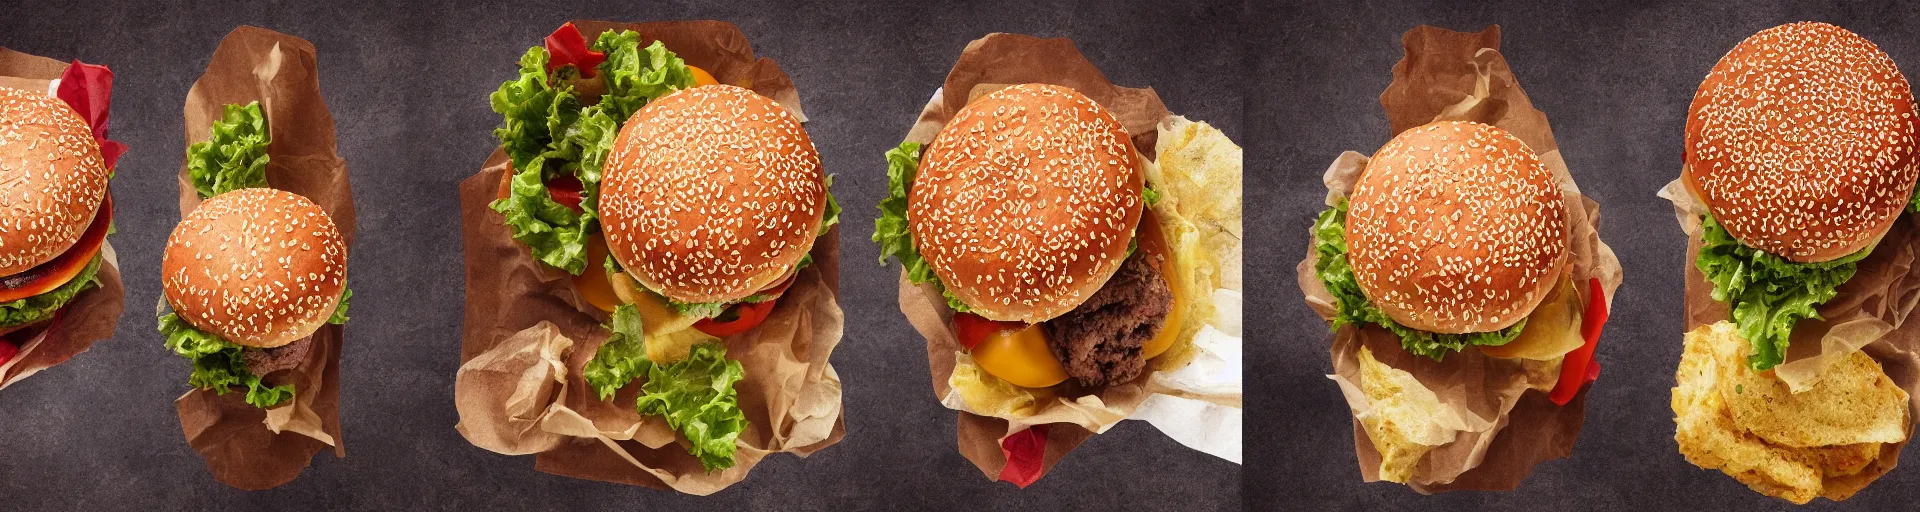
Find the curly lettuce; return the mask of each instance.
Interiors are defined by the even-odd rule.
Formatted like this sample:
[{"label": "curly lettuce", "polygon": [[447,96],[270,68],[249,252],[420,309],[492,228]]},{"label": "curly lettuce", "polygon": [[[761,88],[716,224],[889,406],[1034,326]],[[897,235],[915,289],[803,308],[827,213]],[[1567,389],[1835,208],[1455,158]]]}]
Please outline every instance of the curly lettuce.
[{"label": "curly lettuce", "polygon": [[[508,197],[494,201],[490,207],[504,216],[512,238],[528,246],[536,259],[577,276],[586,269],[585,244],[597,229],[597,195],[606,160],[623,122],[648,101],[693,84],[691,73],[681,60],[657,41],[643,50],[638,46],[638,34],[631,31],[603,33],[592,48],[609,56],[597,69],[607,88],[598,103],[588,106],[568,82],[579,70],[566,66],[549,75],[547,68],[550,56],[544,47],[531,47],[521,60],[517,78],[503,83],[489,98],[494,111],[503,116],[503,125],[494,131],[513,164]],[[553,200],[546,183],[559,177],[572,177],[582,184],[579,211]]]},{"label": "curly lettuce", "polygon": [[880,262],[883,266],[890,257],[900,262],[905,270],[909,281],[914,284],[932,283],[939,288],[949,307],[957,312],[970,312],[971,308],[948,291],[929,265],[917,251],[907,219],[908,194],[916,177],[923,148],[921,143],[903,142],[885,153],[889,183],[888,194],[879,204],[880,215],[876,218],[874,232],[871,239],[880,246]]},{"label": "curly lettuce", "polygon": [[648,370],[647,380],[642,386],[643,394],[636,399],[636,407],[641,414],[659,415],[687,439],[689,452],[700,460],[707,471],[730,468],[735,464],[735,442],[748,423],[739,405],[735,384],[745,377],[741,363],[726,358],[726,348],[723,344],[709,342],[692,345],[687,359],[667,365],[653,364]]},{"label": "curly lettuce", "polygon": [[60,309],[72,301],[79,293],[99,285],[98,272],[102,259],[97,253],[79,273],[62,285],[44,293],[0,304],[0,327],[10,327],[38,322],[52,316]]},{"label": "curly lettuce", "polygon": [[649,370],[651,363],[646,354],[642,318],[632,304],[623,304],[616,307],[608,327],[611,333],[582,371],[583,379],[593,387],[600,400],[608,400],[633,380]]},{"label": "curly lettuce", "polygon": [[257,101],[245,105],[231,104],[224,106],[222,118],[213,124],[211,138],[191,145],[186,153],[189,178],[200,198],[204,199],[234,190],[267,186],[265,170],[270,158],[267,152],[270,136],[265,118]]},{"label": "curly lettuce", "polygon": [[1754,371],[1765,371],[1783,362],[1790,341],[1789,336],[1795,324],[1802,319],[1820,319],[1816,308],[1836,296],[1838,287],[1853,277],[1857,270],[1857,263],[1869,254],[1871,247],[1828,262],[1798,263],[1742,244],[1710,215],[1703,217],[1702,246],[1694,264],[1713,285],[1712,299],[1730,303],[1732,319],[1753,349],[1747,363]]},{"label": "curly lettuce", "polygon": [[294,397],[295,391],[293,385],[270,386],[248,370],[243,353],[244,347],[227,341],[216,335],[196,329],[175,314],[169,313],[158,318],[158,329],[166,338],[165,346],[193,364],[193,370],[188,383],[196,388],[209,389],[222,395],[241,388],[246,388],[246,403],[262,409],[268,409],[282,405]]},{"label": "curly lettuce", "polygon": [[1336,300],[1337,312],[1332,321],[1332,329],[1346,325],[1363,326],[1369,324],[1378,325],[1399,337],[1404,349],[1413,354],[1440,361],[1449,353],[1464,350],[1469,346],[1499,346],[1513,341],[1525,327],[1525,319],[1498,331],[1457,334],[1436,333],[1415,329],[1400,325],[1371,303],[1359,285],[1347,256],[1348,251],[1344,225],[1349,203],[1342,198],[1336,205],[1321,213],[1312,228],[1314,247],[1317,258],[1314,268],[1316,274]]},{"label": "curly lettuce", "polygon": [[330,317],[327,322],[331,324],[342,325],[349,320],[348,312],[350,307],[350,299],[353,294],[351,289],[343,288],[343,292],[334,312]]}]

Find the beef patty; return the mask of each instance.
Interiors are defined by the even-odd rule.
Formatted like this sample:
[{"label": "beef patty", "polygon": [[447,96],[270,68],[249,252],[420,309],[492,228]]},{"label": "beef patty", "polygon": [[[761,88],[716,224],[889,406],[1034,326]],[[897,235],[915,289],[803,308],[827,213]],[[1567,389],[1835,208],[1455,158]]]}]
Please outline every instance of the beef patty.
[{"label": "beef patty", "polygon": [[1172,296],[1160,272],[1147,262],[1143,251],[1136,251],[1123,264],[1104,286],[1074,310],[1043,324],[1051,351],[1064,365],[1068,374],[1084,385],[1095,386],[1129,381],[1145,370],[1146,362],[1141,348],[1159,332],[1172,305]]},{"label": "beef patty", "polygon": [[262,349],[249,348],[242,351],[248,370],[256,376],[264,377],[273,372],[295,368],[306,359],[313,346],[312,336],[308,336],[281,347]]}]

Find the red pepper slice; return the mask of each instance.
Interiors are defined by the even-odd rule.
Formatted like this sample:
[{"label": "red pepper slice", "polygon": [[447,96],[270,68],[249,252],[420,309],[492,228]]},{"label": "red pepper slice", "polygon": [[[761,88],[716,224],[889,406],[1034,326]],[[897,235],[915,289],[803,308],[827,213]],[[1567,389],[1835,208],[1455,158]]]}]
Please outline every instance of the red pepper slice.
[{"label": "red pepper slice", "polygon": [[4,365],[11,361],[19,352],[19,348],[11,342],[0,339],[0,365]]},{"label": "red pepper slice", "polygon": [[729,309],[734,319],[725,321],[720,321],[715,318],[704,319],[695,323],[693,327],[709,335],[722,338],[742,333],[752,329],[765,320],[775,304],[778,300],[770,300],[762,302],[737,304]]},{"label": "red pepper slice", "polygon": [[107,168],[112,170],[127,148],[125,144],[108,139],[109,112],[113,79],[113,72],[106,66],[86,64],[75,59],[63,72],[55,95],[66,103],[89,123],[94,137],[99,144]]},{"label": "red pepper slice", "polygon": [[572,66],[579,70],[582,77],[591,78],[596,76],[597,66],[606,60],[605,53],[591,51],[584,37],[575,25],[570,22],[565,24],[546,37],[544,45],[550,55],[546,70],[550,73],[564,66]]},{"label": "red pepper slice", "polygon": [[1589,284],[1589,297],[1583,318],[1582,333],[1585,343],[1579,348],[1567,354],[1563,361],[1560,376],[1549,396],[1555,404],[1566,405],[1586,383],[1596,380],[1599,374],[1599,364],[1594,358],[1595,349],[1609,313],[1605,302],[1605,291],[1598,278],[1591,278]]},{"label": "red pepper slice", "polygon": [[1019,322],[989,320],[977,315],[969,313],[956,312],[953,318],[957,340],[965,349],[972,350],[991,335],[997,332],[1008,330],[1015,330],[1025,328],[1027,324]]},{"label": "red pepper slice", "polygon": [[1024,488],[1036,481],[1044,474],[1044,456],[1047,443],[1047,424],[1033,426],[1002,439],[1000,443],[1006,463],[997,479],[1012,483],[1020,488]]},{"label": "red pepper slice", "polygon": [[552,200],[577,212],[584,212],[581,207],[583,188],[582,182],[571,176],[561,176],[550,180],[546,184]]}]

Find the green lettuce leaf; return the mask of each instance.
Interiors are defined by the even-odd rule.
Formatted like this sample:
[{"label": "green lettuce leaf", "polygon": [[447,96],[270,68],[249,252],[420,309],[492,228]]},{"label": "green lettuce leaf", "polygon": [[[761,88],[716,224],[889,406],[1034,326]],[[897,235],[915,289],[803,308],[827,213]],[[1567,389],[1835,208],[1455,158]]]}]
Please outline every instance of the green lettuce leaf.
[{"label": "green lettuce leaf", "polygon": [[917,251],[907,219],[908,194],[917,172],[923,146],[918,143],[902,142],[899,146],[886,152],[889,182],[888,195],[878,205],[880,213],[875,222],[874,232],[871,239],[880,245],[880,263],[884,265],[889,257],[901,262],[911,282],[915,284],[938,282],[938,278]]},{"label": "green lettuce leaf", "polygon": [[597,396],[602,400],[611,399],[618,391],[650,368],[651,364],[646,354],[641,316],[630,303],[617,306],[612,316],[609,328],[611,335],[596,352],[594,357],[584,368],[582,374],[586,382],[595,389]]},{"label": "green lettuce leaf", "polygon": [[343,288],[342,296],[338,303],[335,311],[329,319],[327,323],[336,324],[343,324],[349,320],[348,312],[350,305],[350,299],[353,294],[351,289]]},{"label": "green lettuce leaf", "polygon": [[95,255],[82,271],[64,284],[44,293],[0,304],[0,327],[9,327],[33,323],[47,318],[69,303],[81,292],[99,285],[97,273],[102,260],[100,255]]},{"label": "green lettuce leaf", "polygon": [[1149,186],[1142,188],[1142,195],[1147,207],[1156,206],[1161,200],[1161,195]]},{"label": "green lettuce leaf", "polygon": [[601,104],[611,105],[610,112],[621,125],[649,101],[677,90],[693,87],[694,79],[684,60],[665,48],[663,42],[655,41],[643,50],[639,46],[639,33],[632,31],[602,32],[591,48],[606,54],[606,60],[597,68],[602,75],[606,85]]},{"label": "green lettuce leaf", "polygon": [[1341,198],[1336,205],[1320,214],[1312,229],[1316,254],[1315,273],[1336,300],[1337,312],[1332,321],[1332,329],[1345,325],[1363,326],[1367,324],[1378,325],[1401,338],[1403,348],[1411,353],[1440,361],[1449,353],[1463,350],[1469,346],[1497,346],[1506,344],[1518,337],[1526,323],[1525,319],[1498,331],[1459,334],[1435,333],[1414,329],[1398,324],[1367,299],[1355,277],[1347,255],[1344,224],[1348,208],[1347,200]]},{"label": "green lettuce leaf", "polygon": [[1820,318],[1815,308],[1836,296],[1838,287],[1855,275],[1858,261],[1868,256],[1871,247],[1832,261],[1813,263],[1799,263],[1741,244],[1710,215],[1703,217],[1703,244],[1694,264],[1713,285],[1712,299],[1730,303],[1732,319],[1753,349],[1747,363],[1754,371],[1764,371],[1781,363],[1789,345],[1789,333],[1800,319]]},{"label": "green lettuce leaf", "polygon": [[668,299],[667,302],[670,308],[683,315],[701,318],[714,318],[720,316],[730,304],[722,302],[689,303]]},{"label": "green lettuce leaf", "polygon": [[159,317],[158,329],[166,338],[165,346],[191,362],[194,368],[188,382],[196,388],[210,389],[221,395],[243,387],[247,390],[246,403],[262,409],[269,409],[285,403],[294,397],[295,391],[293,385],[269,386],[248,370],[243,354],[244,347],[227,341],[216,335],[196,329],[172,312]]},{"label": "green lettuce leaf", "polygon": [[225,105],[222,119],[214,122],[209,140],[190,145],[187,154],[189,178],[199,196],[204,199],[237,189],[263,187],[267,185],[265,169],[270,159],[266,151],[271,138],[265,118],[257,101],[244,106],[235,104]]},{"label": "green lettuce leaf", "polygon": [[726,347],[720,343],[694,344],[687,359],[668,365],[655,364],[649,369],[647,381],[642,385],[643,394],[635,401],[639,413],[662,416],[689,441],[689,453],[697,456],[708,471],[730,468],[734,465],[735,441],[748,423],[738,405],[735,384],[745,376],[740,362],[726,359]]},{"label": "green lettuce leaf", "polygon": [[[621,126],[638,109],[652,99],[693,84],[685,63],[657,42],[643,50],[638,47],[638,34],[631,31],[601,33],[593,48],[609,55],[598,69],[607,89],[597,104],[586,105],[568,83],[578,71],[568,66],[551,75],[545,70],[550,57],[544,47],[531,47],[521,60],[518,78],[503,83],[489,98],[495,112],[503,115],[503,125],[494,132],[512,161],[514,173],[507,198],[497,200],[489,206],[503,215],[514,239],[528,246],[536,259],[576,275],[585,271],[585,243],[597,230],[597,196],[606,161]],[[554,178],[572,176],[583,184],[579,212],[552,200],[546,184]]]}]

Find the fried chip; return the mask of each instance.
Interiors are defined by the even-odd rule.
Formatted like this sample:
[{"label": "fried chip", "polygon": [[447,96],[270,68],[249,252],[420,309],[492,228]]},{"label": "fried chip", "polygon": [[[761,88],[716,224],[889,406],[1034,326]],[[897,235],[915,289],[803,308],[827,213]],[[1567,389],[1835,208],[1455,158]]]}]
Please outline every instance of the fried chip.
[{"label": "fried chip", "polygon": [[[1747,371],[1744,359],[1747,342],[1739,337],[1735,325],[1722,321],[1687,333],[1670,405],[1676,416],[1676,443],[1689,462],[1705,469],[1718,469],[1760,493],[1804,504],[1819,496],[1836,501],[1846,499],[1891,468],[1878,462],[1886,442],[1903,442],[1908,433],[1906,394],[1891,385],[1878,363],[1862,353],[1855,353],[1833,370],[1842,372],[1824,376],[1815,387],[1795,397],[1771,373]],[[1755,424],[1769,436],[1801,442],[1812,440],[1874,441],[1791,447],[1755,432]],[[1885,442],[1885,418],[1896,417],[1899,436]],[[1805,402],[1838,396],[1847,403],[1820,405]],[[1840,420],[1832,417],[1844,408],[1864,419]],[[1748,409],[1750,423],[1736,419],[1735,407]],[[1820,428],[1845,428],[1847,432],[1813,432]],[[1876,395],[1892,392],[1897,400]],[[1755,415],[1771,412],[1775,417],[1761,418]],[[1805,412],[1812,418],[1794,419]],[[1824,421],[1837,427],[1818,426]]]},{"label": "fried chip", "polygon": [[1453,442],[1456,431],[1440,426],[1434,419],[1443,407],[1434,393],[1423,385],[1410,373],[1379,362],[1367,347],[1361,346],[1359,355],[1361,388],[1370,402],[1369,409],[1356,415],[1382,458],[1378,476],[1383,480],[1406,484],[1426,453],[1438,446]]}]

